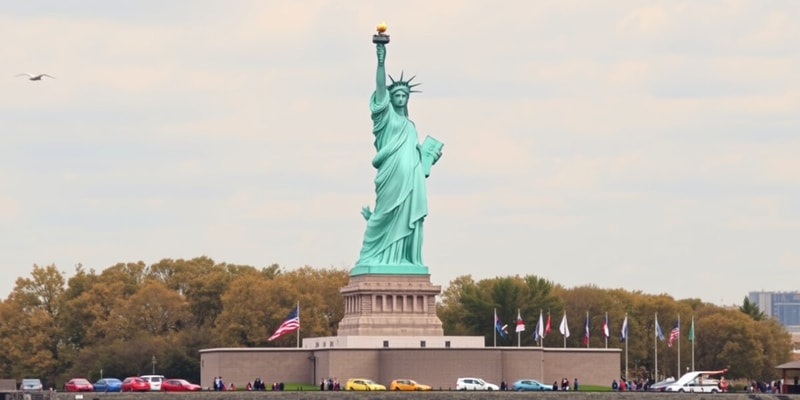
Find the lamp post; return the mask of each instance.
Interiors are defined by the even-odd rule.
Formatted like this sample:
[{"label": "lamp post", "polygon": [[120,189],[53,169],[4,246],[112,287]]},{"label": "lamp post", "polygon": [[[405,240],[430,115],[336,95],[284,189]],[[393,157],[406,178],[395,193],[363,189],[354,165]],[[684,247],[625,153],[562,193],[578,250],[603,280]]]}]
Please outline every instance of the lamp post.
[{"label": "lamp post", "polygon": [[152,361],[152,374],[155,375],[155,366],[157,362],[155,355],[153,355],[152,358],[151,363]]}]

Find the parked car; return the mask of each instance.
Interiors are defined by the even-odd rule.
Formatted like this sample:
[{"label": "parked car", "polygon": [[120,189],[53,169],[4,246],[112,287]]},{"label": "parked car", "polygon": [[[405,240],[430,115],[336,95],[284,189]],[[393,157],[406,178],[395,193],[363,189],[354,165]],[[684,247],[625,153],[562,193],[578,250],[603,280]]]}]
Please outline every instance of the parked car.
[{"label": "parked car", "polygon": [[518,391],[552,391],[552,385],[547,385],[533,379],[520,379],[513,383],[511,390]]},{"label": "parked car", "polygon": [[150,390],[153,391],[160,391],[161,389],[161,384],[165,379],[166,378],[162,375],[142,375],[141,378],[149,382],[150,384]]},{"label": "parked car", "polygon": [[431,390],[431,386],[417,383],[416,381],[408,379],[394,379],[390,385],[389,390],[402,391],[426,391]]},{"label": "parked car", "polygon": [[122,388],[122,381],[116,378],[102,378],[93,384],[94,390],[96,392],[120,392]]},{"label": "parked car", "polygon": [[369,391],[382,390],[386,390],[385,386],[377,383],[369,379],[358,378],[348,379],[345,386],[345,390],[362,390]]},{"label": "parked car", "polygon": [[458,378],[456,386],[456,390],[486,390],[490,391],[499,390],[499,386],[487,382],[482,379],[478,378]]},{"label": "parked car", "polygon": [[84,378],[72,378],[64,384],[64,391],[71,392],[91,392],[94,390],[93,386],[91,382]]},{"label": "parked car", "polygon": [[43,385],[40,379],[36,378],[27,378],[22,380],[20,385],[19,390],[24,391],[43,391]]},{"label": "parked car", "polygon": [[123,380],[121,388],[122,392],[137,392],[150,391],[150,382],[140,377],[128,377]]},{"label": "parked car", "polygon": [[199,391],[203,389],[200,385],[191,383],[184,379],[168,379],[161,382],[161,391]]}]

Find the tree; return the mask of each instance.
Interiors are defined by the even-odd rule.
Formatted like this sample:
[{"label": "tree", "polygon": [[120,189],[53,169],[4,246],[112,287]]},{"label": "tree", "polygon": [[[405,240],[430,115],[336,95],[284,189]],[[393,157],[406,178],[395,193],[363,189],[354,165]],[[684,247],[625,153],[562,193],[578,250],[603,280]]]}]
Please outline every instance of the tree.
[{"label": "tree", "polygon": [[186,300],[178,293],[167,288],[161,281],[151,280],[144,283],[138,291],[127,299],[122,309],[114,311],[120,319],[130,321],[131,330],[127,337],[133,337],[139,329],[155,336],[168,335],[183,328],[188,317]]},{"label": "tree", "polygon": [[[344,317],[344,301],[340,291],[349,281],[349,271],[342,269],[334,269],[314,268],[305,266],[300,268],[277,275],[273,275],[275,281],[284,282],[290,286],[297,289],[297,298],[294,302],[300,302],[301,312],[301,337],[315,337],[334,336],[339,322]],[[289,309],[293,306],[290,298],[283,301],[283,306]],[[286,314],[278,315],[278,325],[283,322]],[[273,330],[277,325],[271,325],[269,329]]]},{"label": "tree", "polygon": [[61,368],[63,360],[60,353],[63,336],[63,329],[58,320],[64,291],[64,277],[53,264],[44,268],[34,265],[30,278],[18,278],[15,287],[7,301],[9,307],[6,311],[13,314],[13,324],[6,333],[12,347],[6,349],[13,366],[13,370],[17,376],[35,374],[46,378],[55,376]]},{"label": "tree", "polygon": [[266,345],[267,331],[265,325],[270,315],[276,312],[277,305],[275,297],[285,296],[287,288],[282,288],[273,280],[266,279],[257,273],[242,274],[232,280],[228,288],[221,298],[223,307],[215,322],[214,334],[223,346],[237,346],[254,347]]},{"label": "tree", "polygon": [[757,304],[750,302],[749,298],[745,295],[742,306],[739,307],[739,310],[743,313],[749,316],[756,321],[760,321],[766,317],[765,313],[760,310]]},{"label": "tree", "polygon": [[[444,291],[437,313],[442,321],[446,336],[456,331],[460,334],[485,336],[487,344],[491,345],[494,341],[494,326],[492,322],[494,310],[503,323],[513,327],[508,331],[512,332],[518,309],[524,317],[530,320],[539,314],[539,310],[552,308],[558,311],[561,307],[558,298],[552,293],[553,285],[547,281],[530,275],[523,277],[516,276],[490,279],[474,282],[470,276],[459,277],[451,282],[451,287]],[[531,334],[521,335],[522,344],[534,344]],[[511,345],[516,339],[515,335],[509,335],[514,337],[507,340],[498,340],[498,345]]]}]

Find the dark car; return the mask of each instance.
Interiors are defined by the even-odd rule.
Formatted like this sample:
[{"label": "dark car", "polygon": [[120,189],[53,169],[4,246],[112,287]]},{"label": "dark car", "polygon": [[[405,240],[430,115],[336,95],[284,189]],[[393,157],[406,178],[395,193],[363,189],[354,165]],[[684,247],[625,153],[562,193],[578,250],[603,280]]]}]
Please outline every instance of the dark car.
[{"label": "dark car", "polygon": [[120,392],[122,388],[122,381],[116,378],[103,378],[96,381],[93,385],[95,392]]}]

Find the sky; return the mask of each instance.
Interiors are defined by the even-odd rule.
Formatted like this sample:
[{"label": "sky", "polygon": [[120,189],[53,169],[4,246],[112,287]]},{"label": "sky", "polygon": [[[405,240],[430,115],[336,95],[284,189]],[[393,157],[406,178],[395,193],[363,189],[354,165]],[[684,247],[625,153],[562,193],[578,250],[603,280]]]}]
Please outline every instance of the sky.
[{"label": "sky", "polygon": [[[368,104],[375,84],[376,50],[370,39],[378,22],[386,21],[391,38],[385,64],[390,75],[415,75],[422,93],[412,95],[408,111],[422,138],[429,134],[444,143],[443,155],[427,180],[429,214],[425,221],[423,256],[434,283],[446,287],[456,276],[471,275],[475,280],[533,274],[569,288],[588,285],[691,298],[722,305],[740,304],[750,291],[800,291],[800,59],[800,2],[794,1],[436,1],[149,1],[0,1],[0,296],[5,299],[18,277],[29,277],[34,265],[55,265],[69,277],[78,265],[100,271],[118,263],[208,256],[216,261],[262,268],[277,263],[286,271],[305,266],[350,269],[358,257],[365,226],[360,207],[374,204],[373,142]],[[30,82],[19,73],[46,73],[56,78]]]}]

